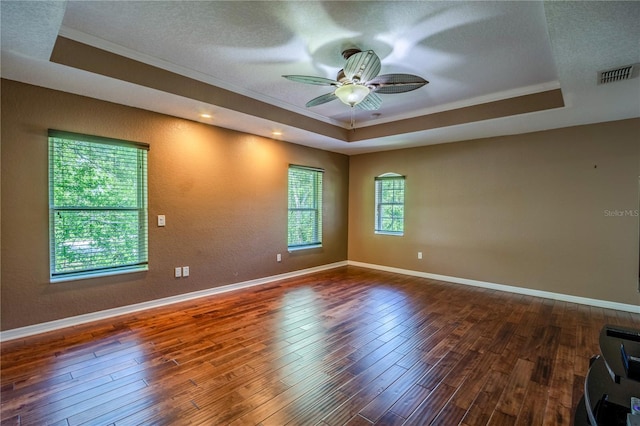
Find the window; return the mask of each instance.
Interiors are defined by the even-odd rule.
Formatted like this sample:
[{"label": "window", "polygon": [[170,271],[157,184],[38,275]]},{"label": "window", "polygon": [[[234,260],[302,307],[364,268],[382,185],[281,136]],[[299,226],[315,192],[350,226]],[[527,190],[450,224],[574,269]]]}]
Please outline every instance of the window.
[{"label": "window", "polygon": [[51,282],[148,269],[147,222],[147,157],[148,145],[144,144],[50,130],[49,135],[50,265]]},{"label": "window", "polygon": [[322,184],[323,170],[291,165],[288,172],[288,245],[289,249],[318,247],[322,245]]},{"label": "window", "polygon": [[404,231],[404,205],[405,183],[405,177],[394,173],[388,173],[375,178],[375,232],[383,234],[403,235]]}]

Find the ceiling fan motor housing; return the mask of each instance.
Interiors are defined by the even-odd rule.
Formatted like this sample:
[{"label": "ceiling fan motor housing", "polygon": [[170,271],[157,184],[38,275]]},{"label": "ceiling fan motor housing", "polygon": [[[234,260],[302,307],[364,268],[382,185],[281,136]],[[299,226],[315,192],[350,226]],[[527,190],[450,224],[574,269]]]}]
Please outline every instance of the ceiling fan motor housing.
[{"label": "ceiling fan motor housing", "polygon": [[353,55],[361,52],[361,50],[356,48],[351,48],[343,51],[342,54],[343,58],[346,60]]}]

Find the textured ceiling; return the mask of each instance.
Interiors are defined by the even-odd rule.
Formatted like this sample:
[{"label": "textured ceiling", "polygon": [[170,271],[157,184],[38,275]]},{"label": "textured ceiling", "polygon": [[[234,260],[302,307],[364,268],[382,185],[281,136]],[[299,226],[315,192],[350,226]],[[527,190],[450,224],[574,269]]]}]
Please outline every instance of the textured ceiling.
[{"label": "textured ceiling", "polygon": [[[2,1],[2,77],[18,80],[197,120],[199,111],[213,112],[212,124],[269,136],[272,130],[284,131],[282,139],[340,152],[353,153],[421,145],[559,127],[640,116],[640,79],[613,84],[606,91],[595,83],[596,71],[640,61],[640,2],[574,2],[504,1],[495,2],[369,1],[301,2],[187,1],[116,1],[26,2]],[[383,105],[376,113],[356,110],[356,125],[366,137],[352,143],[311,126],[295,126],[299,116],[347,130],[351,116],[349,107],[337,101],[306,109],[305,102],[330,90],[325,87],[302,84],[283,79],[282,74],[302,74],[333,78],[342,66],[341,50],[353,46],[376,51],[382,61],[382,73],[414,73],[431,83],[410,93],[382,95]],[[198,98],[155,85],[58,59],[49,61],[58,35],[134,61],[218,88],[291,112],[292,122],[216,101],[216,96]],[[463,114],[468,108],[561,88],[565,107],[550,106],[529,111],[517,110],[499,116],[476,114],[478,118],[448,121],[437,126],[416,126],[447,110]],[[413,119],[411,131],[397,131],[406,119]],[[608,103],[606,110],[589,103]]]},{"label": "textured ceiling", "polygon": [[[429,85],[415,92],[383,96],[383,107],[377,112],[391,118],[401,114],[417,115],[423,109],[491,94],[556,81],[557,77],[547,33],[542,3],[479,2],[467,3],[427,2],[264,2],[73,2],[68,4],[62,26],[82,38],[85,33],[126,49],[131,57],[143,53],[166,63],[199,73],[212,83],[288,108],[302,108],[309,99],[330,91],[327,87],[305,86],[283,79],[282,74],[315,75],[334,79],[343,63],[341,55],[344,46],[354,45],[363,49],[372,48],[382,57],[382,74],[395,72],[417,74],[430,81]],[[332,120],[349,121],[349,108],[336,101],[311,110]],[[358,117],[361,122],[370,118],[371,113],[362,111]]]}]

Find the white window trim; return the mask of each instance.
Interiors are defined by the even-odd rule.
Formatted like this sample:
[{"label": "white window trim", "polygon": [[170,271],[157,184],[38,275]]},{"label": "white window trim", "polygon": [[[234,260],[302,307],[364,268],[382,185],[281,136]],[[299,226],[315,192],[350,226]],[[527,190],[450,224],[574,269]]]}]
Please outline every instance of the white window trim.
[{"label": "white window trim", "polygon": [[[322,179],[319,191],[315,198],[319,200],[318,207],[313,210],[317,210],[318,223],[315,225],[320,229],[316,229],[317,241],[309,244],[289,245],[287,236],[287,248],[288,252],[300,251],[304,250],[321,248],[323,243],[323,202],[324,180]],[[320,173],[321,177],[324,172],[324,169],[300,165],[290,164],[287,170],[288,175],[291,169],[297,169],[310,171]],[[287,192],[289,192],[290,186],[289,188],[290,183],[288,180],[287,187]],[[287,220],[287,233],[289,230],[289,223]],[[287,217],[290,210],[287,206]],[[287,195],[287,203],[289,202],[289,198]]]},{"label": "white window trim", "polygon": [[[146,174],[148,169],[147,163],[145,160],[145,175],[143,176],[138,172],[139,176],[142,180],[144,187],[142,190],[144,208],[140,210],[140,214],[144,214],[144,219],[146,223],[144,231],[145,257],[144,261],[136,264],[108,267],[101,269],[89,270],[73,272],[54,272],[54,264],[52,243],[54,244],[53,236],[54,228],[52,216],[54,212],[61,209],[52,204],[52,192],[50,192],[50,204],[49,208],[50,224],[49,248],[50,254],[49,283],[55,283],[73,281],[101,277],[148,271],[148,245],[149,235],[148,220],[147,216],[148,212],[148,195],[147,182],[148,178]],[[110,145],[121,145],[147,151],[149,150],[149,145],[143,143],[127,141],[110,138],[49,129],[48,134],[48,139],[55,138],[73,140]],[[48,171],[50,180],[51,179],[51,157]],[[49,191],[54,191],[51,180],[49,182]],[[50,141],[48,143],[51,150]]]},{"label": "white window trim", "polygon": [[[384,173],[384,174],[377,176],[374,181],[375,182],[374,191],[374,200],[375,204],[374,209],[374,234],[379,235],[397,236],[400,237],[404,236],[404,228],[406,216],[405,200],[404,197],[402,205],[404,211],[402,220],[403,220],[402,227],[403,225],[403,231],[389,231],[378,229],[380,227],[379,208],[380,203],[378,201],[378,182],[387,178],[401,178],[406,184],[406,176],[395,173]],[[406,185],[405,188],[406,191]]]}]

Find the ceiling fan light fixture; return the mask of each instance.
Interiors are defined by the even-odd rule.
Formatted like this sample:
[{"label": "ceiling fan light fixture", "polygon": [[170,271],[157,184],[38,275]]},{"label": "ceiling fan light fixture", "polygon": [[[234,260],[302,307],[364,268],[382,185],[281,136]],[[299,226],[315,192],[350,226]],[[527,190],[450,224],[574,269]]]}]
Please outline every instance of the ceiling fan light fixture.
[{"label": "ceiling fan light fixture", "polygon": [[343,103],[352,107],[356,105],[362,101],[368,96],[370,92],[369,88],[363,85],[353,84],[346,84],[339,87],[335,90],[335,94]]}]

